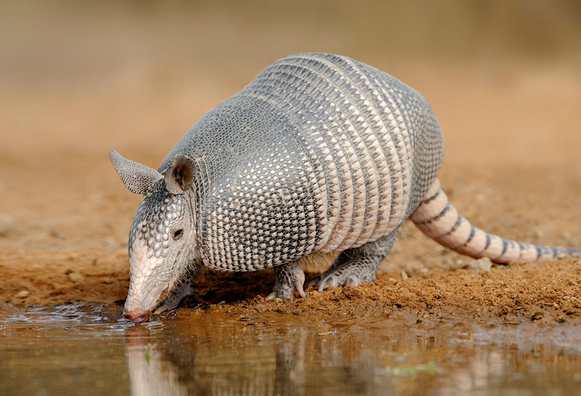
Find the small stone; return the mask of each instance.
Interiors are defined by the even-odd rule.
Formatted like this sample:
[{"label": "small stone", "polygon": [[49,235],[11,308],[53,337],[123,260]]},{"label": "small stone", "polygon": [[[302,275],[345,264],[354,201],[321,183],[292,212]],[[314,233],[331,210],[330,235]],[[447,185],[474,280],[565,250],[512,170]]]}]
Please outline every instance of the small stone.
[{"label": "small stone", "polygon": [[29,296],[30,294],[30,292],[26,290],[22,290],[18,292],[16,296],[18,298],[25,298]]},{"label": "small stone", "polygon": [[543,315],[541,312],[536,312],[538,313],[533,314],[531,318],[532,321],[538,320],[542,319]]},{"label": "small stone", "polygon": [[404,281],[405,280],[409,278],[408,274],[404,271],[401,271],[401,277]]},{"label": "small stone", "polygon": [[475,260],[468,262],[464,268],[469,268],[474,270],[477,272],[483,271],[486,272],[490,271],[491,267],[492,267],[492,263],[490,259],[486,257],[484,257],[477,260]]},{"label": "small stone", "polygon": [[572,302],[569,296],[569,299],[563,299],[559,305],[561,310],[566,314],[568,315],[572,315],[576,313],[577,313],[578,310],[574,302]]},{"label": "small stone", "polygon": [[79,273],[75,272],[70,272],[68,275],[69,280],[74,283],[80,283],[84,280],[84,276]]},{"label": "small stone", "polygon": [[64,235],[60,233],[56,230],[55,229],[51,229],[50,231],[49,229],[49,235],[54,238],[57,239],[63,240],[65,239]]},{"label": "small stone", "polygon": [[15,228],[9,225],[5,225],[7,226],[0,226],[0,237],[7,237],[15,233]]},{"label": "small stone", "polygon": [[540,228],[536,227],[533,230],[533,234],[535,238],[539,240],[543,238],[545,234],[544,230]]}]

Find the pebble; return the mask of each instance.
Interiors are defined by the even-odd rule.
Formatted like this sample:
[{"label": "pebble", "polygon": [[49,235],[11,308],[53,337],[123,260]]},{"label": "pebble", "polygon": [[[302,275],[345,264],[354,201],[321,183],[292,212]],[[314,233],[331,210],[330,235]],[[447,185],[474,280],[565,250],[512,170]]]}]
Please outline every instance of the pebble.
[{"label": "pebble", "polygon": [[474,260],[467,263],[464,268],[469,268],[474,270],[477,272],[483,271],[486,272],[490,271],[492,266],[492,263],[490,259],[486,257],[475,260]]},{"label": "pebble", "polygon": [[84,276],[79,273],[75,272],[70,272],[68,275],[69,280],[74,283],[80,283],[84,280]]},{"label": "pebble", "polygon": [[16,296],[18,298],[25,298],[29,296],[30,294],[30,292],[26,290],[22,290],[18,292]]}]

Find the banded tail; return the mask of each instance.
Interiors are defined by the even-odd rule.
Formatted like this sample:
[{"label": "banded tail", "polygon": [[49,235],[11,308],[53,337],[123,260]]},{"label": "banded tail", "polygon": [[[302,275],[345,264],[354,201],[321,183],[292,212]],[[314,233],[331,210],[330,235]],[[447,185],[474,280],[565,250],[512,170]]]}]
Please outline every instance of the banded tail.
[{"label": "banded tail", "polygon": [[518,260],[528,262],[551,259],[555,258],[560,255],[581,255],[581,249],[532,245],[505,239],[495,235],[487,233],[479,228],[474,226],[467,220],[460,216],[455,207],[451,205],[445,193],[441,190],[439,180],[437,179],[425,195],[423,200],[410,218],[421,231],[445,247],[474,258],[488,257],[492,261],[498,263],[507,263]]}]

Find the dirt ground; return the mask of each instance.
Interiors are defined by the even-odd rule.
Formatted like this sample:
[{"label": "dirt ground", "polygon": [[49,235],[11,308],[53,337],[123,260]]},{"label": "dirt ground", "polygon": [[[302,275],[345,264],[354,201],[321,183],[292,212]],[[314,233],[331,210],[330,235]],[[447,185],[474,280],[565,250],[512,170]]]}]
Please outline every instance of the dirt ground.
[{"label": "dirt ground", "polygon": [[[111,302],[124,299],[128,285],[126,246],[128,230],[139,199],[125,189],[108,160],[107,149],[112,146],[128,157],[156,167],[184,130],[214,104],[234,93],[261,68],[251,68],[232,81],[219,78],[226,71],[219,68],[205,70],[206,80],[190,76],[185,70],[162,85],[144,89],[139,79],[154,73],[163,74],[164,69],[148,69],[117,90],[110,88],[120,81],[113,78],[88,91],[40,87],[41,94],[8,88],[0,94],[6,138],[0,148],[0,302],[19,304],[58,304],[73,301]],[[412,64],[398,64],[388,71],[422,92],[431,101],[444,131],[447,147],[446,160],[440,176],[444,188],[462,215],[487,231],[524,242],[565,246],[581,246],[581,162],[581,75],[575,70],[557,65],[539,70],[511,65],[486,70],[447,64],[437,66]],[[532,321],[544,324],[581,323],[581,259],[567,258],[536,264],[515,263],[486,269],[473,260],[441,248],[409,224],[402,231],[391,256],[382,265],[376,282],[353,288],[338,288],[320,292],[308,289],[306,298],[280,302],[264,300],[274,284],[273,272],[230,274],[204,273],[197,282],[198,293],[209,305],[198,309],[216,309],[219,303],[240,311],[305,313],[322,317],[357,312],[365,316],[399,311],[413,312],[419,322],[426,315],[451,316],[470,322],[495,322]]]}]

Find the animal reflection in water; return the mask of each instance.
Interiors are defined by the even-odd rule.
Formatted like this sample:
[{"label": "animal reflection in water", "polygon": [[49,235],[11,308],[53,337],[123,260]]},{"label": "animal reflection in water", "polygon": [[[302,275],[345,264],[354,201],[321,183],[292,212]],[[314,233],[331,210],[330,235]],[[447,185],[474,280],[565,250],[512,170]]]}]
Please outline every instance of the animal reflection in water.
[{"label": "animal reflection in water", "polygon": [[[376,357],[365,351],[356,353],[341,346],[340,340],[331,340],[335,337],[332,331],[320,333],[299,328],[291,329],[281,329],[259,340],[246,334],[242,335],[242,340],[228,342],[228,335],[223,333],[223,344],[221,348],[201,342],[201,339],[175,329],[175,334],[168,335],[165,328],[163,338],[158,338],[145,327],[137,326],[126,330],[126,353],[132,396],[205,394],[214,395],[307,395],[327,389],[334,389],[344,394],[366,394],[389,395],[393,393],[390,383]],[[214,331],[226,333],[233,330],[216,327]],[[239,347],[241,343],[257,342],[255,346]]]}]

